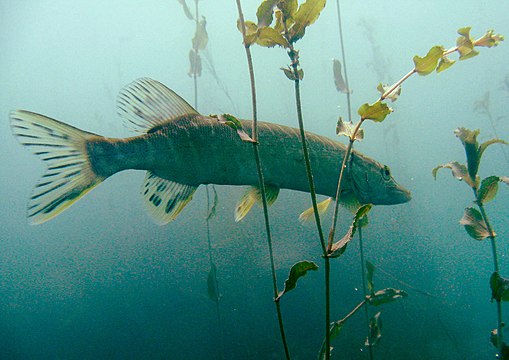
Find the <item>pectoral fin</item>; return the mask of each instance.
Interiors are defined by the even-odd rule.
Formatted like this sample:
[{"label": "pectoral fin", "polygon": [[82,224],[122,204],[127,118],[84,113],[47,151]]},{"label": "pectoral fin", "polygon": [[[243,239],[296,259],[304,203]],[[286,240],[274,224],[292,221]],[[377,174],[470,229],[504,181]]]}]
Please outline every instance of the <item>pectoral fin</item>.
[{"label": "pectoral fin", "polygon": [[175,219],[191,199],[197,187],[170,181],[159,177],[149,171],[146,175],[142,189],[143,201],[149,213],[158,225],[163,225]]},{"label": "pectoral fin", "polygon": [[[254,204],[257,203],[262,204],[262,200],[260,188],[252,186],[246,191],[241,199],[237,204],[235,211],[235,221],[237,222],[243,219],[251,209]],[[280,188],[276,186],[267,184],[266,183],[265,187],[267,202],[269,206],[273,204],[276,200],[279,193]]]}]

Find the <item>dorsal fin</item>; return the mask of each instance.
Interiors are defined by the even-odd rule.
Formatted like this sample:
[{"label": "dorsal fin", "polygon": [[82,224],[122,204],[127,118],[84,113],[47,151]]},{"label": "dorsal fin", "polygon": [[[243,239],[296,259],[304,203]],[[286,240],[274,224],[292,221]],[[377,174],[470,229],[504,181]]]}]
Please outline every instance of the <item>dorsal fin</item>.
[{"label": "dorsal fin", "polygon": [[138,132],[145,133],[151,129],[168,121],[187,114],[199,114],[196,110],[183,99],[173,91],[164,85],[157,81],[149,78],[141,78],[134,81],[121,90],[117,99],[117,113],[124,121],[126,126],[131,129]]}]

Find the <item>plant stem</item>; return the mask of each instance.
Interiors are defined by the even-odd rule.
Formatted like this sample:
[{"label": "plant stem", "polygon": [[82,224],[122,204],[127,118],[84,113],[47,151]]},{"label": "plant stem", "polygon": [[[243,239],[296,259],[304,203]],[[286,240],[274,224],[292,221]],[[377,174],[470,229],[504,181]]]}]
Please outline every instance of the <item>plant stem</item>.
[{"label": "plant stem", "polygon": [[346,54],[344,46],[342,27],[341,15],[340,6],[340,1],[336,0],[336,5],[338,21],[339,34],[340,38],[340,42],[342,57],[342,61],[344,73],[344,78],[347,91],[346,93],[347,99],[348,120],[352,122],[351,105],[351,94],[349,85],[347,69],[346,60]]},{"label": "plant stem", "polygon": [[325,329],[326,333],[325,340],[325,359],[330,360],[330,259],[328,256],[326,245],[320,218],[317,206],[316,193],[312,172],[309,154],[303,120],[300,93],[300,83],[298,69],[298,56],[291,43],[290,44],[290,49],[289,54],[294,75],[295,93],[296,104],[299,127],[302,148],[304,160],[310,191],[315,220],[316,225],[319,237],[325,264]]},{"label": "plant stem", "polygon": [[[216,304],[216,312],[218,325],[220,332],[220,343],[221,341],[220,350],[220,359],[224,359],[224,350],[223,331],[220,307],[219,285],[217,279],[217,275],[214,270],[214,280],[216,299],[214,299]],[[210,200],[209,187],[206,185],[207,209],[206,226],[208,246],[209,261],[211,272],[214,265],[212,251],[210,231],[210,224],[209,224],[211,216],[210,213]]]},{"label": "plant stem", "polygon": [[346,321],[357,312],[360,308],[366,304],[367,300],[365,299],[359,303],[353,310],[342,319],[337,322],[344,322]]},{"label": "plant stem", "polygon": [[253,147],[257,170],[260,190],[262,201],[269,254],[270,260],[274,297],[280,332],[285,354],[287,360],[291,358],[286,338],[278,294],[277,281],[272,245],[272,240],[268,210],[268,206],[264,181],[263,173],[258,145],[257,111],[256,92],[254,72],[254,69],[249,45],[246,45],[245,39],[246,35],[245,23],[241,6],[240,0],[236,0],[242,32],[250,76],[253,117],[252,129]]},{"label": "plant stem", "polygon": [[[367,292],[366,279],[365,266],[365,262],[363,246],[362,228],[360,225],[358,228],[359,239],[360,257],[362,266],[361,267],[363,293],[365,297],[368,296]],[[367,337],[369,353],[369,358],[374,359],[373,347],[371,345],[369,338],[369,316],[368,307],[365,307],[365,319],[368,330],[368,335]]]},{"label": "plant stem", "polygon": [[[197,75],[196,71],[193,71],[194,92],[194,106],[196,110],[198,107],[198,92],[197,79]],[[196,19],[195,17],[196,28],[195,33],[197,33],[199,26],[199,17],[198,0],[195,0],[195,9]],[[194,54],[194,61],[196,64],[196,59],[198,55],[198,50],[193,48]]]},{"label": "plant stem", "polygon": [[[495,239],[496,235],[490,223],[482,202],[479,198],[477,186],[472,188],[473,190],[476,201],[475,202],[479,208],[480,212],[489,234],[488,238],[490,239],[492,254],[494,265],[494,272],[499,274],[499,264],[496,243]],[[501,300],[496,298],[497,308],[497,342],[498,356],[501,357],[503,356],[503,349],[504,345],[502,328],[503,329]]]}]

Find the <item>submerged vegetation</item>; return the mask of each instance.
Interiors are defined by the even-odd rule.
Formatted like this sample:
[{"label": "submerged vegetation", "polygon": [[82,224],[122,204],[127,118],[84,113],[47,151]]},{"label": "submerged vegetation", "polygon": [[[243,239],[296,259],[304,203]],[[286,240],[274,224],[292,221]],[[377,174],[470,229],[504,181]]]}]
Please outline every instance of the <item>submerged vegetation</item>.
[{"label": "submerged vegetation", "polygon": [[[275,276],[267,204],[262,172],[257,148],[256,125],[256,98],[254,72],[249,47],[254,44],[266,47],[278,46],[285,49],[290,59],[290,65],[281,68],[287,78],[294,82],[295,105],[300,132],[303,157],[311,196],[312,208],[301,215],[301,220],[305,220],[313,216],[321,246],[325,269],[325,332],[324,341],[319,353],[319,358],[330,359],[332,350],[331,341],[338,336],[346,321],[366,304],[377,306],[406,296],[405,291],[388,288],[374,292],[373,279],[374,267],[370,262],[366,262],[367,274],[363,273],[363,283],[365,298],[343,319],[331,323],[330,294],[330,259],[339,257],[345,252],[347,245],[352,239],[357,229],[367,224],[367,215],[372,205],[349,205],[355,214],[354,219],[348,231],[339,241],[335,241],[342,182],[355,141],[364,139],[364,133],[361,127],[365,119],[380,123],[393,111],[384,100],[396,101],[401,93],[401,85],[414,74],[425,76],[435,71],[439,73],[452,66],[456,61],[448,57],[457,52],[461,61],[478,55],[477,47],[494,47],[504,38],[490,30],[478,40],[471,39],[469,27],[458,29],[459,37],[454,48],[447,49],[442,46],[433,46],[424,57],[414,56],[414,68],[393,85],[379,84],[377,88],[381,95],[377,101],[371,104],[365,103],[358,109],[359,121],[354,124],[351,119],[350,104],[351,91],[347,80],[346,63],[343,44],[339,2],[337,2],[338,18],[345,75],[343,79],[341,63],[336,59],[333,64],[335,85],[338,91],[348,95],[349,122],[344,121],[340,116],[336,129],[337,136],[346,136],[349,140],[344,158],[339,160],[339,178],[335,200],[333,220],[327,240],[323,231],[320,215],[324,213],[332,199],[328,199],[319,204],[317,201],[303,118],[300,84],[304,77],[304,71],[300,66],[300,53],[295,47],[296,42],[303,38],[307,28],[316,21],[325,5],[325,0],[307,0],[300,4],[296,1],[263,0],[257,11],[257,23],[245,20],[238,0],[239,20],[237,26],[242,34],[247,57],[251,83],[254,121],[252,133],[264,210],[273,277],[274,293],[283,345],[287,360],[291,357],[286,340],[279,302],[282,296],[288,291],[295,288],[297,280],[311,270],[317,270],[317,264],[307,261],[298,262],[291,269],[283,291],[277,292],[277,280]],[[377,312],[369,321],[369,330],[365,345],[369,348],[370,359],[374,357],[372,347],[377,345],[381,337],[381,313]],[[362,255],[361,262],[364,266],[364,260]]]},{"label": "submerged vegetation", "polygon": [[472,189],[474,196],[473,202],[477,208],[469,206],[465,209],[464,214],[459,223],[464,226],[469,236],[478,241],[489,239],[491,246],[494,270],[490,278],[490,285],[492,292],[492,300],[496,300],[497,312],[497,328],[491,332],[491,341],[498,351],[498,358],[509,359],[509,347],[503,338],[502,301],[509,301],[509,280],[500,275],[499,258],[497,250],[496,233],[492,226],[485,209],[485,204],[494,199],[498,192],[499,182],[509,185],[509,177],[494,175],[481,179],[478,173],[484,151],[492,144],[497,144],[509,145],[506,141],[497,138],[486,141],[480,144],[477,139],[480,131],[463,128],[458,128],[454,131],[464,147],[466,155],[466,165],[455,161],[435,167],[432,172],[436,180],[438,170],[445,168],[450,169],[454,177],[468,185]]}]

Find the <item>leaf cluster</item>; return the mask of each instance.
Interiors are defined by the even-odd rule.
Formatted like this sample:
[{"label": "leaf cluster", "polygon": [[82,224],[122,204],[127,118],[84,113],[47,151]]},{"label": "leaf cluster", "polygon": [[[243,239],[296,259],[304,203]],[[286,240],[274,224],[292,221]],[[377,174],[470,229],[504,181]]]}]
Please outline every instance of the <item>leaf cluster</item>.
[{"label": "leaf cluster", "polygon": [[495,34],[493,30],[488,30],[481,38],[474,40],[470,35],[471,27],[464,27],[457,30],[460,37],[459,36],[456,42],[456,47],[447,50],[442,46],[433,46],[428,52],[426,56],[422,57],[416,55],[413,59],[415,66],[413,70],[423,77],[435,71],[438,73],[447,69],[453,65],[456,61],[449,58],[448,55],[455,52],[459,53],[459,60],[465,60],[480,54],[476,47],[491,47],[496,46],[505,38],[499,34]]},{"label": "leaf cluster", "polygon": [[[307,0],[299,5],[297,0],[264,0],[260,5],[257,11],[257,23],[250,21],[245,21],[246,32],[244,42],[245,46],[249,46],[255,43],[264,47],[272,47],[277,45],[289,49],[297,41],[304,36],[306,28],[317,20],[321,12],[325,5],[326,0]],[[238,28],[242,32],[240,23],[238,23]]]},{"label": "leaf cluster", "polygon": [[[436,178],[439,169],[447,168],[451,170],[453,177],[464,182],[472,188],[476,197],[475,202],[480,206],[494,199],[498,191],[498,185],[500,181],[509,185],[509,177],[491,176],[485,178],[481,181],[478,172],[482,156],[487,147],[493,144],[498,143],[507,145],[507,142],[500,139],[491,139],[482,143],[477,142],[477,137],[481,131],[477,130],[471,130],[464,128],[458,128],[454,132],[464,147],[467,161],[466,165],[455,161],[435,167],[432,171],[432,175]],[[467,207],[460,222],[471,237],[476,240],[483,240],[488,237],[495,236],[494,232],[490,231],[481,213],[473,207]]]}]

